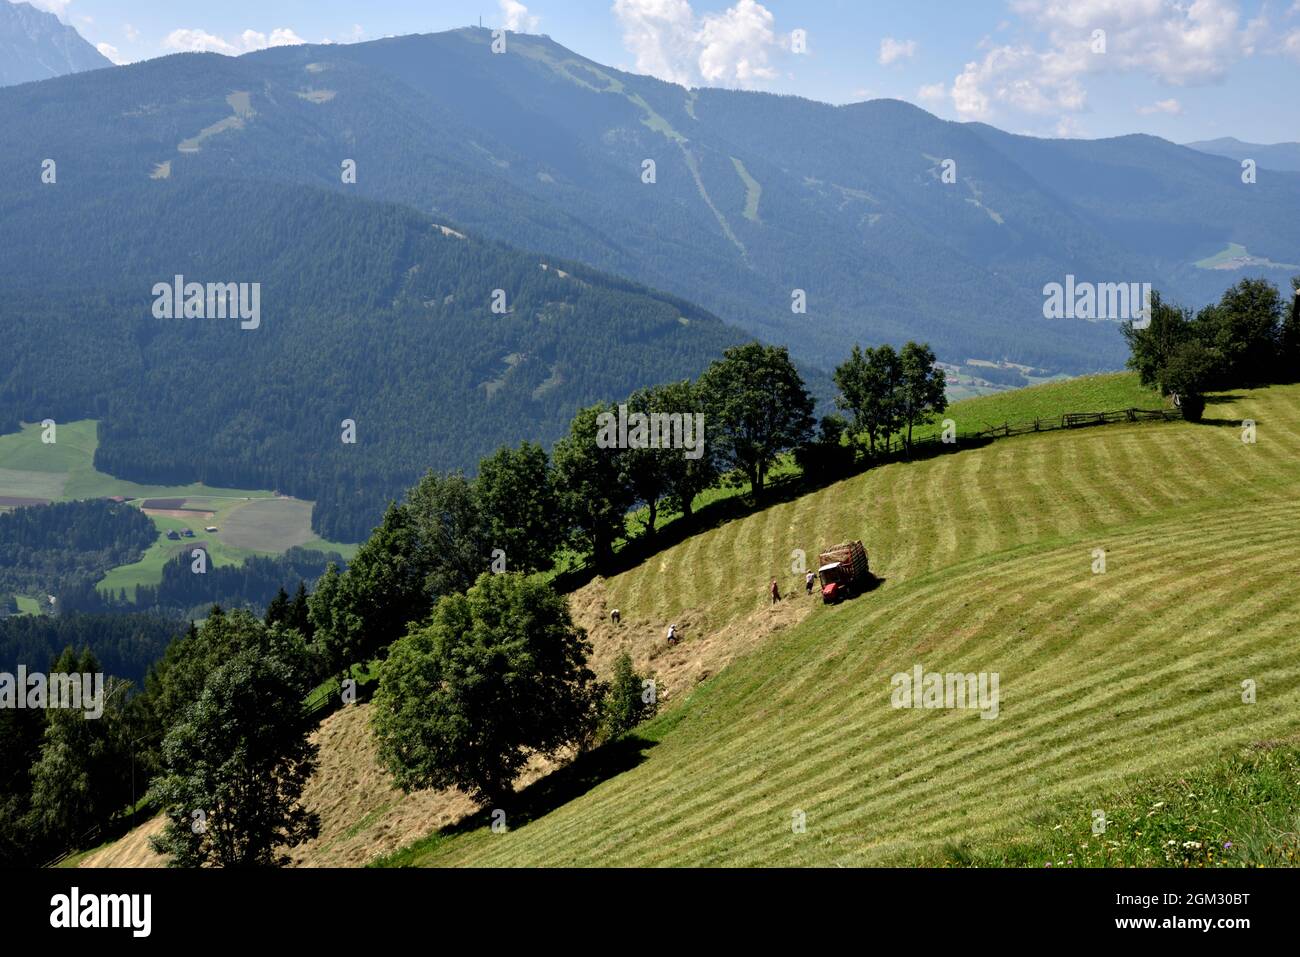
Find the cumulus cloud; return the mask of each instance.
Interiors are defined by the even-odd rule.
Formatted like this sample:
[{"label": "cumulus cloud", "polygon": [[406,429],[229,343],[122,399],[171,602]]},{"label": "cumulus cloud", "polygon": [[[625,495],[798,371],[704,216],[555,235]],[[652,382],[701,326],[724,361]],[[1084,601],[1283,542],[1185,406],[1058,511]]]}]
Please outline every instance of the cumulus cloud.
[{"label": "cumulus cloud", "polygon": [[1174,115],[1181,115],[1183,109],[1181,104],[1176,98],[1169,98],[1169,99],[1158,101],[1148,106],[1143,106],[1138,108],[1138,112],[1143,115],[1163,114]]},{"label": "cumulus cloud", "polygon": [[720,14],[705,17],[700,31],[701,51],[699,57],[700,72],[706,83],[751,86],[757,81],[775,78],[777,72],[767,64],[768,51],[776,47],[777,41],[772,28],[774,17],[768,10],[754,0],[741,0]]},{"label": "cumulus cloud", "polygon": [[105,42],[96,43],[96,49],[104,56],[116,65],[121,65],[127,62],[124,58],[122,58],[118,49],[112,45]]},{"label": "cumulus cloud", "polygon": [[28,0],[35,8],[47,12],[54,13],[62,19],[66,19],[66,12],[71,0]]},{"label": "cumulus cloud", "polygon": [[1081,111],[1086,106],[1086,92],[1076,74],[1064,67],[1056,53],[1040,53],[1025,45],[1016,46],[1006,45],[989,50],[982,61],[971,61],[953,82],[951,96],[955,109],[966,119],[982,120],[991,117],[995,103],[1022,112],[1038,116]]},{"label": "cumulus cloud", "polygon": [[774,15],[756,0],[739,0],[721,12],[697,16],[688,0],[615,0],[613,11],[622,28],[625,47],[635,56],[637,70],[688,87],[705,84],[749,88],[778,76],[770,60],[782,47],[774,31]]},{"label": "cumulus cloud", "polygon": [[[1047,35],[1052,48],[1076,73],[1141,71],[1171,85],[1187,85],[1214,81],[1222,77],[1234,62],[1250,54],[1266,27],[1262,19],[1243,21],[1237,0],[1034,0],[1013,0],[1012,6]],[[1093,53],[1092,35],[1094,30],[1105,30],[1106,53]]]},{"label": "cumulus cloud", "polygon": [[[1086,79],[1091,75],[1141,73],[1169,86],[1187,86],[1216,82],[1238,61],[1253,54],[1256,45],[1267,33],[1265,18],[1244,19],[1236,0],[1010,0],[1010,7],[1040,39],[994,46],[984,50],[983,59],[969,63],[952,84],[951,96],[958,113],[968,119],[986,119],[999,112],[1016,112],[1040,117],[1063,116],[1087,109]],[[1167,99],[1158,111],[1170,113]]]},{"label": "cumulus cloud", "polygon": [[167,49],[182,52],[213,52],[234,55],[240,52],[236,47],[219,37],[200,29],[178,29],[171,32],[163,41],[163,46]]},{"label": "cumulus cloud", "polygon": [[172,31],[162,43],[166,49],[183,52],[214,52],[232,56],[273,47],[296,45],[306,42],[290,28],[275,28],[269,35],[249,29],[242,32],[238,45],[200,29],[180,29]]},{"label": "cumulus cloud", "polygon": [[273,29],[269,36],[253,30],[245,30],[241,35],[241,42],[244,49],[248,51],[259,50],[274,47],[298,45],[305,43],[292,29],[284,28]]},{"label": "cumulus cloud", "polygon": [[528,33],[535,32],[540,24],[541,18],[530,14],[527,6],[517,0],[498,0],[504,29],[514,32]]},{"label": "cumulus cloud", "polygon": [[1300,62],[1300,30],[1293,30],[1283,38],[1282,45],[1283,51]]},{"label": "cumulus cloud", "polygon": [[948,90],[946,84],[942,82],[924,85],[919,88],[917,92],[917,97],[920,101],[930,103],[939,103],[945,100],[948,96]]},{"label": "cumulus cloud", "polygon": [[892,37],[886,37],[881,42],[879,56],[879,63],[883,65],[889,65],[899,60],[911,57],[915,54],[917,46],[914,40],[900,41]]},{"label": "cumulus cloud", "polygon": [[128,41],[133,43],[139,39],[140,35],[139,30],[129,23],[124,25],[123,31]]},{"label": "cumulus cloud", "polygon": [[1088,134],[1076,116],[1070,115],[1064,115],[1058,121],[1055,128],[1055,135],[1059,138],[1086,138]]}]

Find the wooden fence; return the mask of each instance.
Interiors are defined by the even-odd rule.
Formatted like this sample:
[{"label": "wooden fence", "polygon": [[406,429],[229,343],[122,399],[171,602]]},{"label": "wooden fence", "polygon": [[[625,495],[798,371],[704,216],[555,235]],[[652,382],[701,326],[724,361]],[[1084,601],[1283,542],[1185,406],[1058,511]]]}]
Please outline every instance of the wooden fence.
[{"label": "wooden fence", "polygon": [[[943,443],[942,435],[931,434],[913,441],[912,450],[942,445],[959,446],[960,441],[983,441],[1032,433],[1078,428],[1123,422],[1168,421],[1181,420],[1183,416],[1181,409],[1154,410],[1129,408],[1115,411],[1066,413],[1059,417],[1009,420],[1000,425],[983,423],[984,427],[974,432],[958,433],[955,442]],[[900,437],[886,439],[885,455],[906,451],[905,441]]]}]

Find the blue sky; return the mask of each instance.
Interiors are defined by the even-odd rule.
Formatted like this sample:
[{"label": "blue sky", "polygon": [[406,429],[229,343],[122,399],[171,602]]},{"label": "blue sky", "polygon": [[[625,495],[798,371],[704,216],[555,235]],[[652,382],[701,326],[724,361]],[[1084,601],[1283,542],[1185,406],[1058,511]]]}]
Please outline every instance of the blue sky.
[{"label": "blue sky", "polygon": [[[796,94],[837,104],[882,96],[909,100],[947,119],[983,121],[1018,133],[1095,137],[1145,131],[1180,142],[1228,135],[1256,143],[1300,140],[1300,0],[839,0],[373,0],[363,3],[334,0],[34,0],[34,5],[57,13],[119,63],[140,60],[190,48],[236,54],[276,43],[368,40],[388,35],[437,31],[479,22],[544,34],[596,61],[692,85],[732,86]],[[794,51],[800,29],[806,40],[804,52]]]}]

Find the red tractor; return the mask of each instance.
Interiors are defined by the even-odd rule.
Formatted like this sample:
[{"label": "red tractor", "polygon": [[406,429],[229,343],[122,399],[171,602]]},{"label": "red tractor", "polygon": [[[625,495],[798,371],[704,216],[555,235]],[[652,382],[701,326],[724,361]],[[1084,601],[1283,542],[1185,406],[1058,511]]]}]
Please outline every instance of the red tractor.
[{"label": "red tractor", "polygon": [[869,574],[868,556],[862,541],[853,541],[831,547],[819,556],[820,567],[818,571],[823,601],[827,604],[836,603],[863,589]]}]

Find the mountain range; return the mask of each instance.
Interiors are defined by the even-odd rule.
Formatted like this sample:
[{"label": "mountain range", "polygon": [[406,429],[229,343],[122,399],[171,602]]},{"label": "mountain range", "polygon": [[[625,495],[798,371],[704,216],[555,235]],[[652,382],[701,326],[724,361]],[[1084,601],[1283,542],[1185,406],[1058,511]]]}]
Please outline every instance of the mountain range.
[{"label": "mountain range", "polygon": [[39,10],[28,3],[0,2],[0,87],[47,79],[68,74],[108,67],[114,65],[79,34],[74,27],[62,23],[54,14]]},{"label": "mountain range", "polygon": [[1225,137],[1212,140],[1196,142],[1186,144],[1189,148],[1213,155],[1222,156],[1239,161],[1246,159],[1254,159],[1260,167],[1281,171],[1300,172],[1300,143],[1257,144],[1244,142],[1233,137]]},{"label": "mountain range", "polygon": [[[1122,366],[1125,350],[1117,323],[1043,319],[1043,286],[1066,281],[1147,282],[1192,306],[1215,297],[1240,274],[1284,280],[1300,261],[1300,174],[1277,172],[1246,186],[1236,162],[1144,135],[1097,141],[1029,139],[979,124],[949,123],[897,100],[836,107],[793,97],[679,86],[599,65],[543,37],[510,34],[498,55],[487,30],[469,29],[356,44],[280,47],[238,57],[186,53],[0,92],[0,330],[15,360],[0,369],[0,424],[69,416],[101,419],[98,466],[128,479],[278,488],[317,500],[316,529],[337,539],[362,535],[380,507],[425,467],[468,468],[502,442],[557,437],[578,405],[697,373],[728,344],[753,336],[790,347],[822,395],[827,370],[858,344],[928,340],[943,360],[1006,359],[1052,372],[1079,373]],[[154,318],[150,290],[179,274],[196,281],[260,283],[263,325]],[[339,446],[341,419],[355,418],[366,444]],[[499,289],[510,312],[490,311]]]}]

